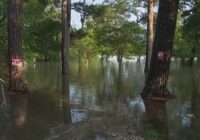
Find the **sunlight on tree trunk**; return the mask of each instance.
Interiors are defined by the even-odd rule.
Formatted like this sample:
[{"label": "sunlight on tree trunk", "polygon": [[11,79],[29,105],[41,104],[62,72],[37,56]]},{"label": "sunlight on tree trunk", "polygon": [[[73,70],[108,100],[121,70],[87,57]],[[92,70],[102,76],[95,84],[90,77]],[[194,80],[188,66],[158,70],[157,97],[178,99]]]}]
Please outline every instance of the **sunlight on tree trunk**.
[{"label": "sunlight on tree trunk", "polygon": [[154,0],[148,0],[148,12],[147,27],[147,41],[146,56],[145,71],[146,75],[149,69],[151,58],[153,45],[154,31],[154,10],[153,12],[154,8]]}]

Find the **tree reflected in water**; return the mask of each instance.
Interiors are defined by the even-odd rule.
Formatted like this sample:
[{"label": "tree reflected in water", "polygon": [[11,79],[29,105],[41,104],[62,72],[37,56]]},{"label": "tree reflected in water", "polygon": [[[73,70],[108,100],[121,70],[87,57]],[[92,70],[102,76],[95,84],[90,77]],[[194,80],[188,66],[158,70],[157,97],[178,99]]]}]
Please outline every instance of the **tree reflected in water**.
[{"label": "tree reflected in water", "polygon": [[62,93],[61,100],[62,104],[61,105],[61,109],[63,110],[64,124],[68,124],[72,122],[71,114],[70,101],[70,97],[69,82],[69,75],[64,75],[66,76],[62,76]]},{"label": "tree reflected in water", "polygon": [[167,116],[166,103],[165,101],[149,100],[143,100],[145,105],[147,120],[147,126],[145,131],[145,135],[149,138],[150,137],[156,137],[156,140],[168,140],[168,131]]},{"label": "tree reflected in water", "polygon": [[11,114],[11,119],[13,126],[12,124],[13,133],[12,133],[15,139],[17,140],[24,139],[23,135],[22,134],[26,128],[27,126],[27,119],[28,103],[28,97],[25,95],[16,95],[18,96],[14,96],[10,97]]},{"label": "tree reflected in water", "polygon": [[10,101],[11,101],[11,107],[13,115],[15,127],[18,128],[22,128],[26,125],[27,113],[28,104],[27,100],[27,96],[25,95],[20,95],[12,97]]}]

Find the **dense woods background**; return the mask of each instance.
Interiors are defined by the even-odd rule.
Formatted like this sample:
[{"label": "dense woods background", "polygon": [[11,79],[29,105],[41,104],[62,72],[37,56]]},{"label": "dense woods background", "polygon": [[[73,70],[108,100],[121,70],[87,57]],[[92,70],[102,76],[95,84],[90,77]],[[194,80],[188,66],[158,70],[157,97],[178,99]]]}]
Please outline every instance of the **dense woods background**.
[{"label": "dense woods background", "polygon": [[[72,0],[71,9],[77,11],[81,16],[80,22],[82,23],[82,28],[75,28],[71,26],[72,45],[70,49],[70,56],[77,59],[77,58],[81,57],[82,62],[84,62],[97,54],[107,56],[116,55],[120,57],[127,57],[133,55],[140,56],[145,55],[146,45],[146,37],[147,1],[128,0],[120,0],[114,1],[110,0],[102,3],[88,5],[87,2],[82,1],[74,3]],[[34,0],[28,1],[24,0],[22,3],[22,23],[23,45],[24,55],[26,61],[44,61],[59,60],[61,45],[61,2],[56,0]],[[189,1],[185,0],[180,2],[179,11],[175,40],[175,45],[173,51],[173,56],[176,58],[187,59],[191,60],[191,64],[194,57],[199,57],[199,21],[199,13],[200,15],[199,1],[195,0]],[[0,24],[1,28],[0,33],[1,58],[7,51],[7,14],[7,1],[4,0],[0,2]],[[155,16],[154,14],[156,20],[157,3],[156,0],[154,6]]]}]

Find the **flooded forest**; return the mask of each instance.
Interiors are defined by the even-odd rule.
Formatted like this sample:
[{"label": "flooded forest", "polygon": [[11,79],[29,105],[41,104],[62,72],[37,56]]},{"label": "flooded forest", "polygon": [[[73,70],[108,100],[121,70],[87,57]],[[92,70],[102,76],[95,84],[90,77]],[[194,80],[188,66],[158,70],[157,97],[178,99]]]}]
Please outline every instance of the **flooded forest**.
[{"label": "flooded forest", "polygon": [[0,140],[200,140],[200,135],[200,18],[200,0],[84,0],[0,0]]}]

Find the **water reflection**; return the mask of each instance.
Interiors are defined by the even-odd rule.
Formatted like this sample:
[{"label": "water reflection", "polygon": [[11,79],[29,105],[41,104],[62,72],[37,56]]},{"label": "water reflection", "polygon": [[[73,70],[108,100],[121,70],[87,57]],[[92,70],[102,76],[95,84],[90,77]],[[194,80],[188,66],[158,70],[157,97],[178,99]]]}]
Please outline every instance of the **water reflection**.
[{"label": "water reflection", "polygon": [[[159,139],[178,140],[188,140],[192,139],[196,140],[200,139],[200,110],[200,89],[199,85],[200,79],[200,70],[187,67],[177,67],[175,63],[172,66],[168,87],[170,91],[177,95],[177,99],[164,103],[156,103],[146,102],[144,107],[140,94],[144,85],[144,78],[143,71],[144,63],[124,62],[123,66],[123,70],[119,73],[118,64],[110,61],[93,60],[87,67],[81,66],[75,62],[71,63],[70,76],[69,78],[62,77],[60,73],[60,63],[36,63],[35,66],[28,65],[27,70],[27,76],[30,87],[30,94],[23,97],[15,97],[11,100],[10,105],[13,109],[11,111],[12,117],[6,121],[0,121],[0,139],[11,140],[19,139],[20,140],[43,140],[47,136],[48,136],[52,129],[60,125],[72,123],[69,126],[95,119],[102,121],[109,120],[111,117],[113,122],[117,120],[121,121],[120,125],[116,124],[111,127],[126,128],[125,124],[129,124],[129,128],[144,128],[144,136],[151,139],[155,134]],[[104,135],[99,135],[101,129],[98,129],[97,133],[95,133],[96,139],[103,139]],[[144,116],[148,118],[148,122],[144,121]]]},{"label": "water reflection", "polygon": [[10,97],[10,102],[12,114],[14,116],[12,116],[14,121],[14,125],[16,129],[20,128],[24,128],[26,124],[27,117],[28,105],[27,96],[25,95],[20,95],[16,96]]},{"label": "water reflection", "polygon": [[166,102],[164,101],[148,100],[144,100],[145,108],[146,110],[147,122],[146,126],[147,125],[146,135],[152,137],[156,137],[156,139],[161,140],[168,140],[168,126],[167,117]]},{"label": "water reflection", "polygon": [[63,111],[64,123],[64,124],[68,124],[72,122],[71,114],[70,101],[70,95],[69,80],[69,75],[66,75],[62,76],[62,93],[60,101],[61,99],[61,106],[60,106]]},{"label": "water reflection", "polygon": [[14,123],[13,119],[11,115],[11,111],[9,106],[5,106],[1,104],[0,109],[0,139],[3,140],[13,140],[14,138]]},{"label": "water reflection", "polygon": [[[177,115],[180,120],[181,124],[181,127],[177,129],[176,134],[173,135],[172,138],[176,137],[178,135],[180,139],[185,140],[191,139],[192,140],[196,140],[200,139],[200,133],[199,135],[200,125],[200,93],[199,83],[197,82],[199,79],[199,73],[194,69],[192,69],[189,71],[193,73],[193,76],[190,76],[186,75],[184,80],[187,80],[191,82],[186,84],[189,84],[185,86],[190,89],[188,90],[187,88],[185,92],[188,92],[188,94],[183,95],[183,97],[181,98],[186,99],[184,98],[186,95],[187,99],[188,100],[183,100],[180,104],[178,108]],[[188,70],[188,69],[189,68],[185,69]]]},{"label": "water reflection", "polygon": [[19,95],[11,97],[10,98],[11,112],[12,116],[11,117],[13,122],[13,126],[14,136],[15,140],[19,140],[24,139],[23,132],[26,128],[27,124],[27,118],[28,104],[28,100],[26,95]]},{"label": "water reflection", "polygon": [[13,96],[9,98],[9,101],[7,106],[5,106],[4,110],[1,110],[1,115],[5,114],[0,119],[0,139],[5,140],[22,140],[23,138],[23,130],[26,128],[27,124],[27,117],[28,105],[27,96],[23,95],[21,96]]},{"label": "water reflection", "polygon": [[[193,130],[198,132],[199,129],[200,131],[200,98],[199,83],[196,83],[195,80],[196,77],[193,77],[192,80],[193,89],[192,92],[191,107],[191,113],[187,115],[189,116],[187,117],[190,117],[192,121],[191,127],[195,129]],[[198,139],[200,139],[200,133],[198,136]]]}]

